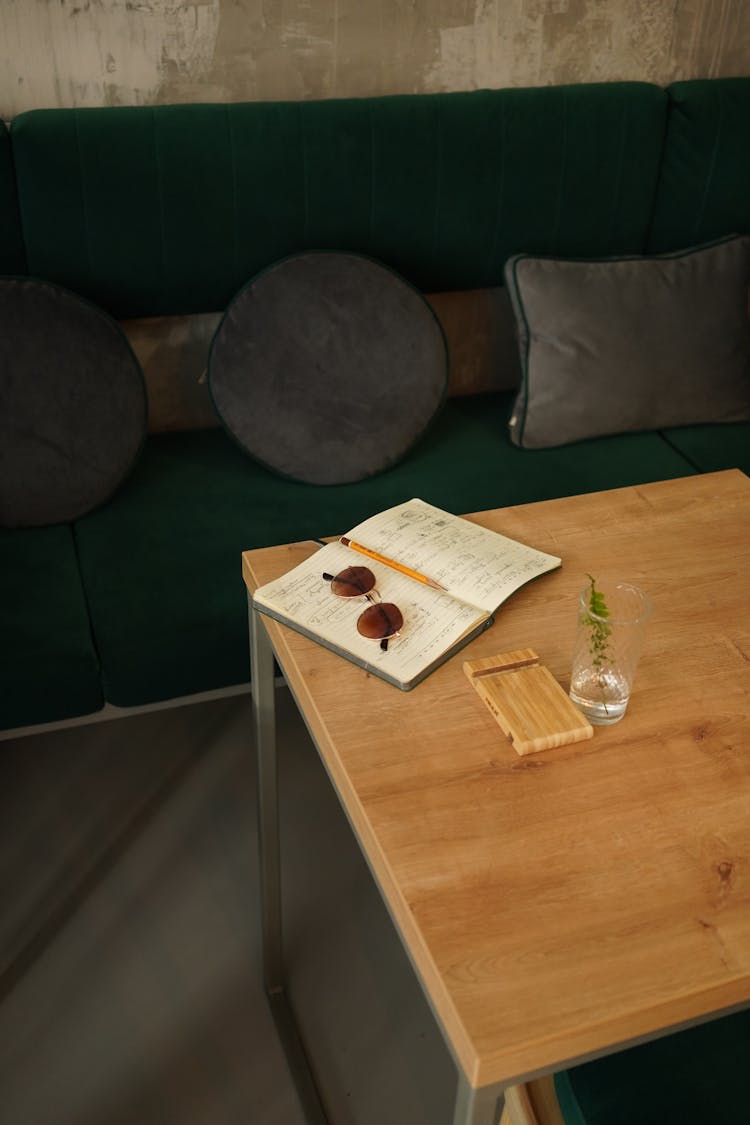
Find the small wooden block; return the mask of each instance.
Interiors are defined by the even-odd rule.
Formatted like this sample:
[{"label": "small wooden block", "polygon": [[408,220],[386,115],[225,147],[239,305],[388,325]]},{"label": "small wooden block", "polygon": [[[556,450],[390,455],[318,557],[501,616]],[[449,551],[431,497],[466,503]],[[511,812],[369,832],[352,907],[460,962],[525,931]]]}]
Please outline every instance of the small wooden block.
[{"label": "small wooden block", "polygon": [[464,672],[520,756],[588,739],[593,736],[593,727],[575,706],[532,648],[463,663]]}]

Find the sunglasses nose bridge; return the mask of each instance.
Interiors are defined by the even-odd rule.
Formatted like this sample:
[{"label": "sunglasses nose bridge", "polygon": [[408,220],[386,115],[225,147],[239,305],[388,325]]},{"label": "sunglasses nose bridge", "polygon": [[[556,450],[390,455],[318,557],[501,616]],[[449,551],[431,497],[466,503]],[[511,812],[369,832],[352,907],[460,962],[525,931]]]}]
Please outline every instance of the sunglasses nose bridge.
[{"label": "sunglasses nose bridge", "polygon": [[382,649],[387,652],[388,640],[398,636],[403,625],[403,617],[400,610],[395,604],[384,601],[375,586],[375,575],[366,567],[349,567],[335,575],[323,572],[322,576],[323,580],[329,582],[332,593],[344,599],[364,597],[369,604],[362,612],[357,621],[357,630],[362,636],[379,642]]}]

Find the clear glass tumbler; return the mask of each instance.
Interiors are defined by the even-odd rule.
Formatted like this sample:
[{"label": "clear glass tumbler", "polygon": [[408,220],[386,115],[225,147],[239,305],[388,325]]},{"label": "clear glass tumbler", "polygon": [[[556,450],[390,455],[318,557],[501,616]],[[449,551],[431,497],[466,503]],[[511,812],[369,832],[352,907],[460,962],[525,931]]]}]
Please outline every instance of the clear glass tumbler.
[{"label": "clear glass tumbler", "polygon": [[570,698],[593,725],[605,725],[615,723],[623,717],[627,708],[648,622],[652,612],[652,604],[648,595],[638,587],[625,582],[604,583],[601,587],[590,580],[579,596],[577,626],[570,685]]}]

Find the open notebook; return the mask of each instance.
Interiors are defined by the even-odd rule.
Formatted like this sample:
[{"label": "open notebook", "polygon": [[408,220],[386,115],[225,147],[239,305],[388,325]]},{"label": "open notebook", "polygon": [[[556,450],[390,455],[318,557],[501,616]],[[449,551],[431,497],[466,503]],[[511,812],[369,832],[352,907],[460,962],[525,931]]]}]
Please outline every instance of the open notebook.
[{"label": "open notebook", "polygon": [[[527,581],[560,566],[561,560],[439,509],[419,499],[413,499],[365,520],[344,537],[442,586],[440,590],[337,541],[326,545],[285,575],[257,589],[253,599],[257,608],[405,691],[413,687],[492,622],[493,611]],[[368,604],[365,598],[337,598],[324,574],[335,575],[351,566],[367,566],[376,579],[374,598],[397,605],[404,620],[398,635],[390,639],[385,649],[376,641],[359,635],[356,621]]]}]

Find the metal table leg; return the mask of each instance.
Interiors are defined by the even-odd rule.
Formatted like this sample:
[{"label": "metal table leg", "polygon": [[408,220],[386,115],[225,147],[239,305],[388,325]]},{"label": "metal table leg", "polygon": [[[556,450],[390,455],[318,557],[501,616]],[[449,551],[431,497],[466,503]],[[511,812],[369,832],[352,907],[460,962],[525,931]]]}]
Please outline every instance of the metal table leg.
[{"label": "metal table leg", "polygon": [[260,870],[261,914],[261,929],[264,985],[269,995],[284,989],[281,918],[280,853],[273,652],[264,623],[249,603],[252,685],[253,721],[257,760],[258,806],[258,835]]},{"label": "metal table leg", "polygon": [[504,1097],[501,1089],[488,1087],[478,1089],[470,1085],[463,1073],[459,1070],[456,1098],[452,1125],[498,1125],[504,1108]]},{"label": "metal table leg", "polygon": [[[282,929],[280,849],[273,651],[262,616],[255,611],[249,598],[249,623],[252,681],[253,719],[257,764],[262,960],[264,984],[276,1025],[309,1125],[329,1125],[309,1060],[305,1052],[285,990]],[[460,1071],[452,1125],[497,1125],[503,1108],[503,1092],[496,1090],[474,1089]]]},{"label": "metal table leg", "polygon": [[278,781],[275,712],[273,651],[265,625],[249,599],[249,619],[253,715],[257,768],[262,962],[264,985],[277,1029],[306,1118],[310,1125],[329,1125],[309,1061],[299,1034],[294,1015],[286,993],[283,956]]}]

